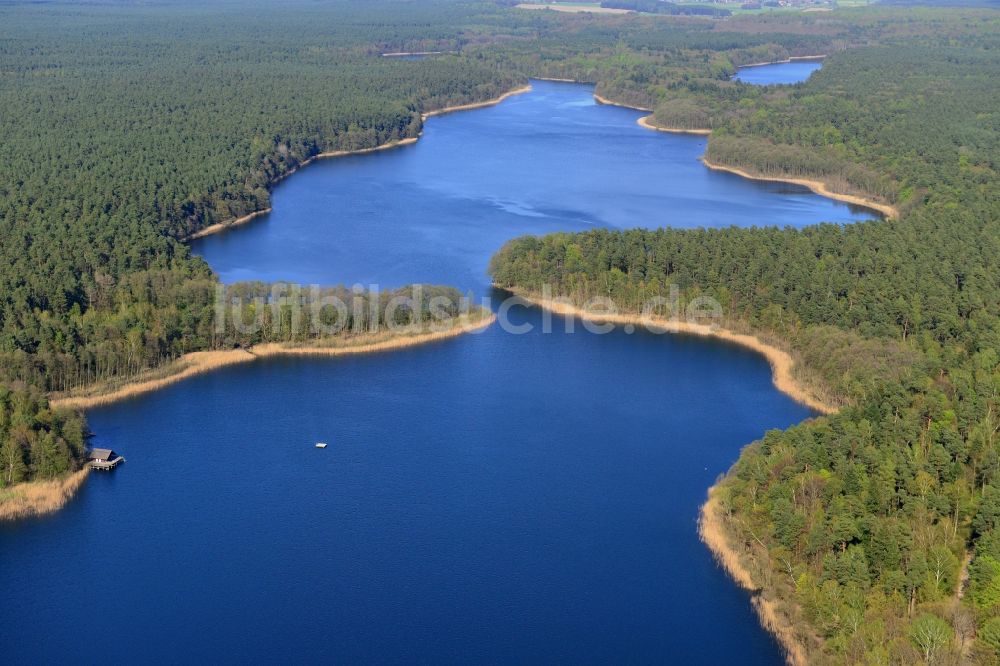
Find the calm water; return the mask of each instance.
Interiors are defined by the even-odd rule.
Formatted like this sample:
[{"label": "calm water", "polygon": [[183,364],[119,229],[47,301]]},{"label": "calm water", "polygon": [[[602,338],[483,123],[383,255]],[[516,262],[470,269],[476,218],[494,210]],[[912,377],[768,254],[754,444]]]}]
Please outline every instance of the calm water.
[{"label": "calm water", "polygon": [[812,59],[810,60],[798,60],[790,62],[740,68],[733,79],[756,85],[792,84],[804,81],[815,71],[821,68],[823,59]]},{"label": "calm water", "polygon": [[[774,390],[765,360],[735,346],[678,336],[566,333],[557,318],[554,334],[509,335],[498,329],[401,352],[345,359],[278,359],[203,375],[148,396],[87,413],[98,444],[122,451],[129,462],[111,474],[94,473],[76,500],[54,516],[0,528],[0,645],[8,662],[357,661],[384,663],[612,662],[781,664],[778,648],[756,623],[747,594],[732,585],[697,539],[695,518],[708,486],[735,461],[740,447],[771,428],[789,426],[810,413]],[[273,215],[197,247],[228,280],[250,277],[399,284],[424,279],[487,291],[483,270],[489,254],[505,239],[518,234],[598,226],[797,223],[858,218],[846,208],[807,194],[710,173],[695,162],[704,142],[639,130],[632,111],[593,105],[586,87],[537,83],[535,92],[489,109],[432,119],[417,147],[310,166],[275,191]],[[520,309],[515,318],[538,325],[540,312]]]},{"label": "calm water", "polygon": [[515,96],[495,107],[429,119],[422,141],[410,146],[374,154],[321,161],[282,183],[273,194],[273,212],[236,231],[202,238],[193,246],[227,282],[254,279],[330,284],[359,282],[390,287],[416,282],[437,283],[482,290],[489,284],[485,271],[489,259],[504,242],[514,236],[605,227],[804,225],[821,220],[847,222],[865,218],[869,213],[814,195],[804,188],[776,183],[762,183],[706,169],[698,160],[705,150],[705,138],[652,132],[635,124],[641,113],[595,103],[589,86],[535,81],[531,94]]}]

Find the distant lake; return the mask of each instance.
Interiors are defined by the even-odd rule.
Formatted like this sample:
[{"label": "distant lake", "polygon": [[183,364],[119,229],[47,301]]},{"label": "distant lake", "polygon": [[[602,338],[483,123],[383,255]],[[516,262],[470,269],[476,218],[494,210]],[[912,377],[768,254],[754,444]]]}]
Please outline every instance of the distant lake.
[{"label": "distant lake", "polygon": [[[1,642],[7,663],[328,661],[378,663],[784,663],[774,640],[758,626],[747,595],[726,577],[697,538],[696,519],[707,489],[751,440],[809,417],[811,412],[774,390],[766,360],[741,348],[709,340],[645,333],[565,334],[558,316],[553,335],[538,332],[539,310],[517,309],[515,319],[537,325],[533,333],[513,336],[498,329],[394,353],[339,359],[276,359],[202,375],[150,395],[87,412],[97,445],[121,451],[129,461],[113,473],[93,473],[77,498],[54,516],[0,527]],[[637,112],[595,104],[588,86],[534,82],[534,91],[491,108],[433,118],[416,146],[311,165],[275,188],[273,213],[240,229],[199,241],[194,248],[228,281],[254,278],[397,285],[417,281],[451,284],[489,295],[486,261],[505,240],[521,234],[602,227],[795,224],[864,219],[867,214],[792,187],[759,183],[707,170],[698,161],[704,139],[651,132],[636,126]]]},{"label": "distant lake", "polygon": [[805,81],[815,71],[821,68],[823,63],[823,59],[809,59],[739,68],[733,79],[750,84],[758,85],[793,84]]}]

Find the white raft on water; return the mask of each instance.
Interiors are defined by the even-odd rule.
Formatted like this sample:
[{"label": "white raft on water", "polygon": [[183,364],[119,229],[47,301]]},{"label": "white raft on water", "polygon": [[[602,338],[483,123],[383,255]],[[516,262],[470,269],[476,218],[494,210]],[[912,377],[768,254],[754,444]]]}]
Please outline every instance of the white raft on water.
[{"label": "white raft on water", "polygon": [[324,449],[327,447],[327,443],[323,442],[319,442],[315,444],[315,448]]}]

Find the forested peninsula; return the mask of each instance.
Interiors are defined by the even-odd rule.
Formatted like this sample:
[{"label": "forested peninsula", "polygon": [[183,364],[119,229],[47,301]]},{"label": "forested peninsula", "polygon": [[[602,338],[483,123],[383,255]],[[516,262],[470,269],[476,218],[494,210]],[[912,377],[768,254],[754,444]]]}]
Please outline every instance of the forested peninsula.
[{"label": "forested peninsula", "polygon": [[[899,213],[890,220],[796,230],[771,228],[607,231],[519,239],[502,248],[490,266],[496,283],[534,295],[547,282],[573,303],[608,294],[627,309],[676,284],[686,298],[708,293],[725,306],[727,328],[771,341],[793,357],[798,380],[837,411],[751,443],[713,493],[725,542],[772,615],[790,651],[816,663],[995,663],[1000,653],[1000,453],[997,441],[1000,376],[1000,262],[998,19],[994,10],[877,7],[812,14],[716,17],[532,13],[494,2],[261,3],[248,13],[240,3],[120,5],[9,3],[0,8],[0,255],[0,502],[16,501],[17,483],[75,479],[88,435],[82,415],[50,404],[50,395],[86,395],[94,386],[120,387],[168,370],[187,354],[315,342],[278,325],[248,340],[233,326],[217,331],[211,306],[219,281],[183,240],[212,226],[268,209],[271,184],[321,153],[370,149],[419,137],[425,112],[495,99],[535,76],[591,82],[607,101],[651,110],[654,126],[712,130],[705,159],[755,176],[818,180],[832,191],[878,201]],[[731,80],[737,66],[828,53],[824,68],[798,87],[754,87]],[[394,52],[441,52],[416,61],[381,57]],[[270,285],[232,285],[251,294]]]}]

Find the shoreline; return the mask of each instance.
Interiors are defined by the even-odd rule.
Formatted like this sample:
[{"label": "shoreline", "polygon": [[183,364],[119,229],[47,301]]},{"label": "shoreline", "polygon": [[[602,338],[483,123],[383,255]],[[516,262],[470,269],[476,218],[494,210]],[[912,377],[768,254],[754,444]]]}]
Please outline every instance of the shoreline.
[{"label": "shoreline", "polygon": [[708,498],[700,510],[698,522],[698,534],[700,539],[708,548],[716,562],[738,586],[751,593],[751,603],[762,627],[775,638],[784,653],[787,663],[793,666],[805,666],[808,662],[806,647],[795,637],[795,627],[779,610],[776,602],[764,596],[760,587],[756,585],[749,571],[744,564],[738,551],[728,536],[725,528],[718,496],[718,483],[709,489]]},{"label": "shoreline", "polygon": [[11,521],[44,515],[60,509],[72,498],[82,485],[91,470],[87,466],[58,479],[23,482],[4,489],[0,489],[0,522]]},{"label": "shoreline", "polygon": [[806,187],[816,194],[831,199],[868,208],[878,212],[887,218],[899,218],[899,211],[894,206],[877,202],[871,199],[856,195],[838,193],[829,189],[825,182],[818,180],[788,176],[783,177],[756,175],[741,168],[714,163],[702,155],[700,159],[705,166],[711,170],[727,172],[752,180],[788,183]]},{"label": "shoreline", "polygon": [[638,326],[676,334],[685,334],[714,338],[739,345],[763,355],[771,366],[773,384],[777,389],[797,402],[825,415],[832,414],[839,410],[838,406],[830,404],[815,396],[795,379],[791,372],[795,362],[789,353],[750,334],[737,333],[727,329],[680,321],[673,321],[657,316],[646,317],[636,314],[600,313],[586,310],[562,301],[538,298],[517,289],[499,287],[518,296],[528,302],[556,314],[572,316],[589,321]]},{"label": "shoreline", "polygon": [[604,97],[594,92],[593,96],[596,101],[601,104],[620,107],[644,112],[653,113],[653,109],[617,102]]},{"label": "shoreline", "polygon": [[[423,128],[417,136],[390,141],[373,147],[350,150],[340,150],[320,152],[305,160],[275,178],[268,184],[268,190],[303,168],[318,160],[374,153],[415,144],[423,134]],[[272,211],[271,206],[242,216],[219,222],[199,230],[182,238],[182,242],[187,242],[221,232],[247,223]],[[446,107],[421,114],[422,123],[431,117],[459,111],[482,108],[495,105],[514,95],[525,93],[531,91],[531,85],[527,84],[504,93],[497,97],[484,101]]]},{"label": "shoreline", "polygon": [[200,230],[184,238],[183,241],[188,241],[193,240],[219,232],[225,229],[240,226],[272,211],[271,206],[249,214],[211,225]]},{"label": "shoreline", "polygon": [[386,57],[391,58],[395,57],[416,56],[426,56],[448,54],[456,54],[460,51],[452,50],[454,51],[428,51],[406,52],[388,52],[380,53],[380,57]]},{"label": "shoreline", "polygon": [[[648,108],[630,105],[613,101],[599,95],[595,92],[593,95],[595,100],[600,104],[614,106],[648,113],[649,115],[641,117],[636,120],[637,124],[646,129],[668,133],[685,134],[706,136],[711,134],[712,129],[705,129],[697,128],[693,129],[661,127],[652,123],[653,114],[653,110]],[[564,81],[576,83],[575,81],[559,79],[544,79],[555,81]]]},{"label": "shoreline", "polygon": [[83,410],[111,404],[156,391],[194,376],[225,367],[271,357],[304,355],[323,356],[340,356],[383,352],[430,343],[485,329],[497,320],[494,313],[483,311],[478,318],[470,320],[468,316],[455,318],[450,328],[444,330],[408,333],[381,332],[359,336],[357,340],[348,339],[344,345],[297,345],[285,343],[265,343],[246,349],[193,352],[186,354],[164,367],[154,370],[151,374],[173,369],[169,374],[139,380],[106,390],[92,387],[84,390],[84,394],[55,397],[49,401],[52,409],[68,409]]},{"label": "shoreline", "polygon": [[531,77],[537,80],[544,81],[557,82],[578,84],[583,83],[574,79],[565,78],[549,77]]},{"label": "shoreline", "polygon": [[641,117],[637,120],[637,124],[646,129],[669,133],[687,134],[696,135],[707,136],[711,134],[712,130],[708,129],[695,129],[673,128],[663,127],[652,124],[649,120],[654,117],[651,113],[650,115]]},{"label": "shoreline", "polygon": [[[879,213],[886,218],[900,218],[899,210],[894,206],[858,195],[838,193],[830,189],[823,181],[812,179],[789,176],[784,177],[756,175],[744,169],[715,163],[703,156],[698,159],[709,169],[731,173],[752,180],[787,183],[806,187],[817,195],[845,203],[866,207]],[[713,132],[709,129],[696,129],[668,128],[655,125],[649,120],[653,117],[651,110],[612,101],[594,93],[594,97],[599,103],[651,113],[636,120],[637,124],[646,129],[668,133],[708,136]],[[821,56],[801,56],[797,59],[815,59]],[[771,63],[759,63],[762,65]]]},{"label": "shoreline", "polygon": [[753,67],[760,67],[769,65],[786,64],[794,61],[807,60],[822,60],[829,56],[825,54],[820,55],[794,56],[790,56],[784,60],[754,63],[737,66],[737,69]]},{"label": "shoreline", "polygon": [[532,90],[530,83],[506,92],[497,97],[482,101],[450,106],[422,113],[422,119],[425,120],[431,117],[442,115],[458,111],[469,110],[493,106],[502,102],[512,96],[529,92]]},{"label": "shoreline", "polygon": [[[303,161],[277,177],[268,185],[269,189],[303,168],[318,160],[356,155],[368,154],[405,146],[415,144],[419,136],[386,142],[370,148],[350,150],[342,150],[321,152]],[[240,217],[213,224],[181,239],[186,242],[218,233],[249,222],[272,211],[271,206]]]}]

